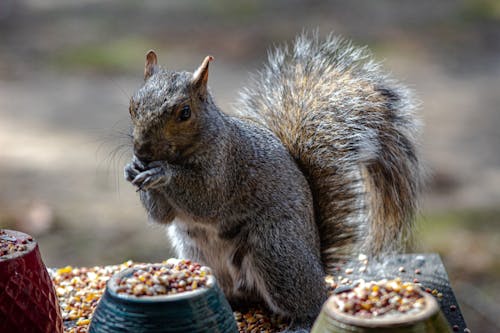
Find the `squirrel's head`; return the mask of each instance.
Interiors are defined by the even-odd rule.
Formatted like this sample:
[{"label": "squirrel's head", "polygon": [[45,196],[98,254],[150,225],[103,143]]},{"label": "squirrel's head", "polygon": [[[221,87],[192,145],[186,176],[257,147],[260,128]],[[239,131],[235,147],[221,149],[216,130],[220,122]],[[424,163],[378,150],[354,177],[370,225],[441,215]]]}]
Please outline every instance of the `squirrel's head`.
[{"label": "squirrel's head", "polygon": [[134,154],[141,160],[145,162],[160,160],[174,162],[195,152],[199,145],[202,144],[204,128],[211,123],[207,119],[211,112],[213,103],[207,87],[209,62],[214,58],[208,55],[194,73],[169,71],[158,66],[156,53],[150,50],[146,56],[144,75],[144,84],[131,98],[129,110],[133,125],[133,134]]}]

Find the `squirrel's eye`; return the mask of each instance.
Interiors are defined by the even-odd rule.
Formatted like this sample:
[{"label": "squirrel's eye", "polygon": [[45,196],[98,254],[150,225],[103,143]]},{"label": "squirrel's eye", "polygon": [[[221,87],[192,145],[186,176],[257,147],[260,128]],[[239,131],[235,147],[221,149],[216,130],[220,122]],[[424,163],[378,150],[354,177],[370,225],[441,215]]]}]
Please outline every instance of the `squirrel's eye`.
[{"label": "squirrel's eye", "polygon": [[181,121],[185,121],[189,119],[191,115],[191,110],[189,105],[185,105],[181,110],[179,117],[179,118]]}]

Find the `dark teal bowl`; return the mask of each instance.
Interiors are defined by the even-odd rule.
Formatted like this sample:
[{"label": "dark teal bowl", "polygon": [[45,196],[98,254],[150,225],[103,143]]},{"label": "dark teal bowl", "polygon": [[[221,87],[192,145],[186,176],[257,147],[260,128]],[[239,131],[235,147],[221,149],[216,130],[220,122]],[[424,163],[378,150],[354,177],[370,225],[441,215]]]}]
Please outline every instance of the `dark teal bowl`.
[{"label": "dark teal bowl", "polygon": [[116,294],[117,279],[132,275],[137,268],[131,268],[122,271],[113,276],[108,282],[105,292],[94,313],[89,329],[89,333],[116,333],[120,332],[141,333],[170,333],[191,332],[195,333],[238,332],[232,310],[213,276],[209,277],[208,282],[209,286],[195,290],[173,295],[137,297],[125,294]]}]

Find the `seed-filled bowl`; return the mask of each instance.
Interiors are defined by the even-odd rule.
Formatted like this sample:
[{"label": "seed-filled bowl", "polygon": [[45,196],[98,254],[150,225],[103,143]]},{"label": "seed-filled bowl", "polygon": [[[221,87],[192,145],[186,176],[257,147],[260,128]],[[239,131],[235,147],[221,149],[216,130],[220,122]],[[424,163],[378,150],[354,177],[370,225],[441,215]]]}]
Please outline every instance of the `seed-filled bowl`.
[{"label": "seed-filled bowl", "polygon": [[377,332],[398,333],[441,333],[452,332],[434,297],[420,290],[420,288],[409,282],[403,282],[399,279],[367,282],[361,281],[354,287],[346,287],[333,294],[324,305],[321,312],[313,326],[311,333],[373,333]]},{"label": "seed-filled bowl", "polygon": [[0,332],[63,333],[63,324],[59,307],[52,282],[45,266],[42,261],[37,243],[31,236],[17,231],[0,229]]},{"label": "seed-filled bowl", "polygon": [[237,326],[231,309],[209,268],[199,265],[188,260],[170,259],[164,264],[151,264],[124,270],[113,276],[107,283],[106,290],[95,311],[89,329],[89,333],[133,332],[162,333],[185,332],[201,333],[218,332],[237,332]]}]

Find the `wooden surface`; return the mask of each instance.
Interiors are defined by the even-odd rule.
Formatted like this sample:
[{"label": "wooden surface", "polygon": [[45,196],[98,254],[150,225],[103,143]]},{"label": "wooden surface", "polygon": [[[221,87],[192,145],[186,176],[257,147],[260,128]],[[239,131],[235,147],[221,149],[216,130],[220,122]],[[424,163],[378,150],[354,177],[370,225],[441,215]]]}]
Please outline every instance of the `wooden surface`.
[{"label": "wooden surface", "polygon": [[[370,260],[366,265],[366,261],[356,259],[343,265],[335,275],[335,281],[341,276],[340,280],[345,279],[354,281],[360,279],[368,280],[393,279],[400,276],[403,281],[414,282],[415,278],[422,284],[422,288],[431,291],[436,290],[434,294],[441,293],[443,297],[436,297],[444,314],[453,329],[455,325],[454,331],[462,332],[466,329],[466,325],[453,291],[445,268],[439,255],[431,253],[432,254],[400,254],[392,256],[384,256],[380,261]],[[66,332],[77,332],[70,329],[75,326],[75,321],[65,321]],[[80,332],[87,332],[82,326]],[[418,269],[419,274],[415,273]]]},{"label": "wooden surface", "polygon": [[[366,271],[361,267],[366,266],[359,260],[354,260],[343,267],[339,274],[352,280],[359,279],[369,280],[392,279],[399,276],[405,281],[413,281],[416,277],[422,285],[423,289],[437,290],[437,292],[442,294],[442,297],[436,297],[446,318],[452,327],[456,325],[453,331],[464,332],[466,325],[450,283],[446,270],[439,255],[434,253],[429,254],[400,254],[392,256],[386,256],[380,261],[370,261],[366,267]],[[344,274],[347,268],[353,269],[352,273],[348,275]],[[416,270],[419,270],[420,274],[415,274]]]}]

